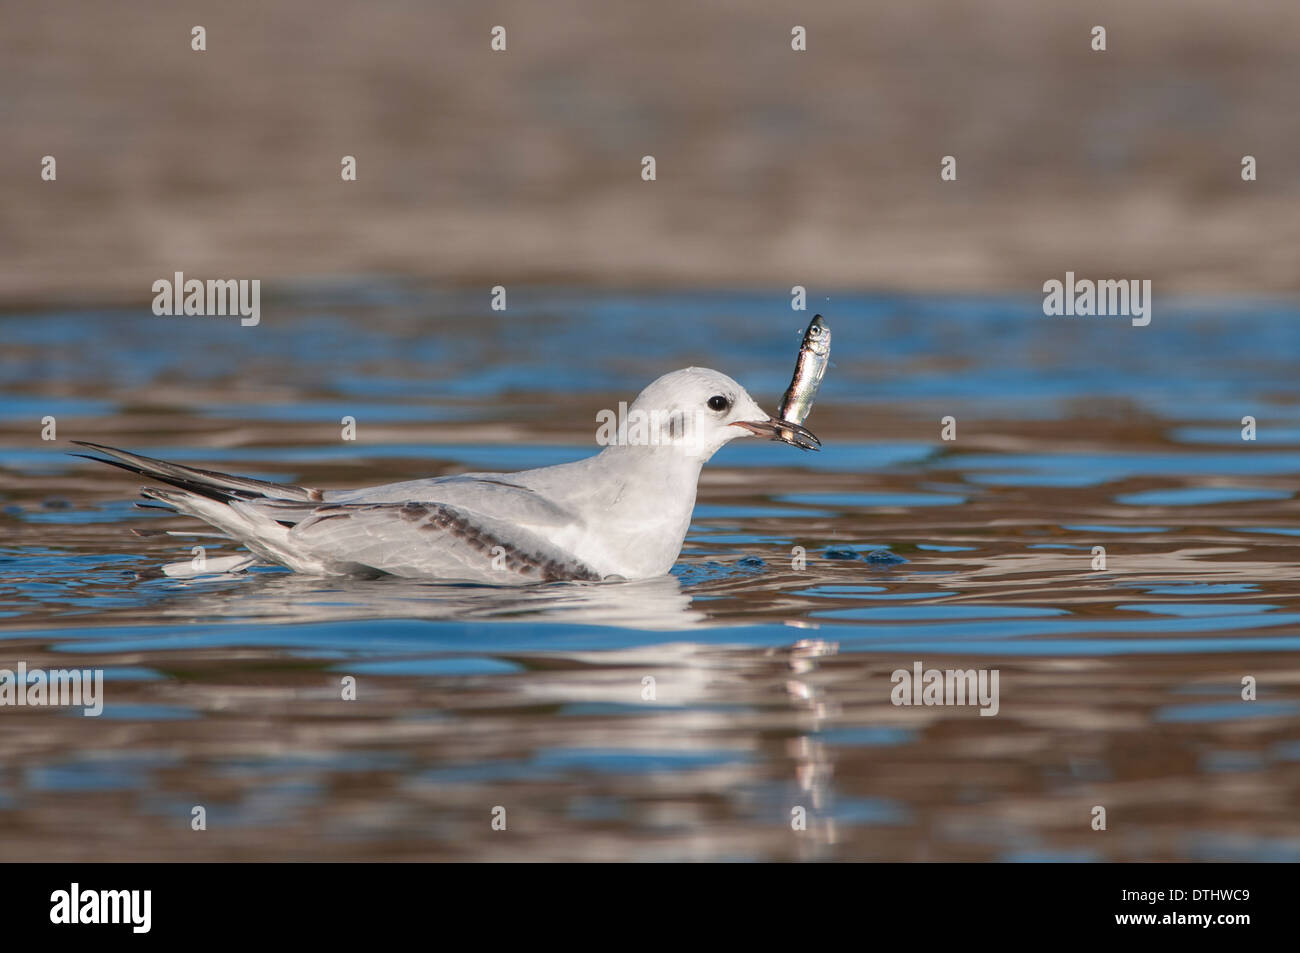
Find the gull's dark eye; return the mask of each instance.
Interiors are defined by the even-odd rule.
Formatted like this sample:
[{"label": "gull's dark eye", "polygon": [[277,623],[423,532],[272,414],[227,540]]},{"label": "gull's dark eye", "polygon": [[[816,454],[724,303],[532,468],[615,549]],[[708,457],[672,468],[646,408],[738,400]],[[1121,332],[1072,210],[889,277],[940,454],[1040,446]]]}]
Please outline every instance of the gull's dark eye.
[{"label": "gull's dark eye", "polygon": [[712,411],[721,412],[727,410],[730,406],[730,402],[725,396],[719,395],[714,395],[707,401],[707,405]]}]

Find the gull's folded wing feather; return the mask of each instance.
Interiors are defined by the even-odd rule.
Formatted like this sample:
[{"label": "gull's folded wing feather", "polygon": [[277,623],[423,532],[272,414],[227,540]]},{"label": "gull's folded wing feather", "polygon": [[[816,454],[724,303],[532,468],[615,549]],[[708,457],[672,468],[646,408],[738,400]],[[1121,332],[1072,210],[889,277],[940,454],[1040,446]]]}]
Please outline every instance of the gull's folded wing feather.
[{"label": "gull's folded wing feather", "polygon": [[435,502],[407,502],[399,503],[341,503],[319,506],[289,530],[289,539],[298,548],[341,569],[354,571],[368,569],[399,576],[439,577],[444,579],[499,584],[579,579],[600,580],[600,575],[591,567],[531,530],[456,506]]},{"label": "gull's folded wing feather", "polygon": [[276,483],[178,464],[116,448],[84,441],[72,441],[73,444],[87,448],[103,456],[94,457],[83,454],[74,455],[104,463],[201,495],[224,501],[229,498],[319,501],[325,499],[319,490],[292,484]]},{"label": "gull's folded wing feather", "polygon": [[447,504],[481,513],[488,513],[539,528],[560,526],[572,523],[578,517],[571,509],[556,502],[551,495],[545,495],[518,480],[529,476],[527,470],[523,474],[471,473],[416,480],[345,491],[325,491],[323,498],[326,503],[387,503],[430,502]]}]

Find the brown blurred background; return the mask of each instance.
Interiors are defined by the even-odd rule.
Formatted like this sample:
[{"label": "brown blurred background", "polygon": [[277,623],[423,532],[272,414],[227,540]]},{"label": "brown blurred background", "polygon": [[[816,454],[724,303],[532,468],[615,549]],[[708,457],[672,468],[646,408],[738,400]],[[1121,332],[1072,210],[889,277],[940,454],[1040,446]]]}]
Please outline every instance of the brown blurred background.
[{"label": "brown blurred background", "polygon": [[[150,301],[150,283],[161,276],[282,278],[387,273],[441,282],[830,285],[860,288],[1035,290],[1067,269],[1095,277],[1150,277],[1161,290],[1240,294],[1300,291],[1300,109],[1300,4],[1283,0],[1113,0],[1077,4],[1022,0],[888,0],[799,3],[762,0],[380,2],[118,2],[47,0],[6,5],[0,43],[0,307],[88,300]],[[357,156],[359,181],[340,181],[342,155]],[[940,158],[957,157],[958,181],[939,181]],[[1108,52],[1090,51],[1092,25],[1107,27]],[[58,182],[40,180],[41,156],[57,157]],[[1241,181],[1242,155],[1257,157],[1259,181]],[[808,52],[791,52],[790,29],[807,27]],[[490,29],[507,27],[508,51],[489,50]],[[207,52],[190,51],[192,25],[207,28]],[[655,155],[659,180],[642,182],[640,158]]]}]

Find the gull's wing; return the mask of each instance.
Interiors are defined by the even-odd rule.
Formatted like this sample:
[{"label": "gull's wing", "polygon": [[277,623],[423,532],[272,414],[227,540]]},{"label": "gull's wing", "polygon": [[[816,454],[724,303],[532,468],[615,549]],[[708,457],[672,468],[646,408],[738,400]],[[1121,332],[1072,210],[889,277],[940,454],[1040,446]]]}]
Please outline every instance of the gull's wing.
[{"label": "gull's wing", "polygon": [[104,456],[94,457],[84,454],[73,455],[104,463],[163,482],[189,492],[224,501],[231,498],[312,501],[324,500],[321,490],[290,484],[268,482],[221,472],[186,466],[95,443],[73,440],[73,444],[87,448]]},{"label": "gull's wing", "polygon": [[[562,579],[599,580],[600,574],[564,548],[581,538],[587,529],[579,515],[547,493],[524,484],[531,470],[520,474],[483,473],[419,480],[349,491],[330,491],[258,480],[176,464],[101,445],[81,443],[103,457],[91,457],[166,484],[176,489],[142,488],[142,495],[204,520],[253,551],[256,556],[302,571],[376,571],[397,575],[502,584],[513,584]],[[564,479],[561,494],[581,484],[581,479]]]},{"label": "gull's wing", "polygon": [[389,574],[496,584],[511,584],[572,579],[600,580],[599,573],[539,534],[515,522],[489,517],[457,506],[435,502],[339,503],[318,506],[288,530],[287,543],[302,552],[347,571],[375,570]]},{"label": "gull's wing", "polygon": [[545,472],[536,470],[517,473],[480,472],[414,480],[352,490],[324,491],[323,502],[348,504],[426,502],[443,503],[524,523],[540,529],[571,524],[577,518],[572,509],[557,502],[552,494],[542,493],[524,483],[530,475]]}]

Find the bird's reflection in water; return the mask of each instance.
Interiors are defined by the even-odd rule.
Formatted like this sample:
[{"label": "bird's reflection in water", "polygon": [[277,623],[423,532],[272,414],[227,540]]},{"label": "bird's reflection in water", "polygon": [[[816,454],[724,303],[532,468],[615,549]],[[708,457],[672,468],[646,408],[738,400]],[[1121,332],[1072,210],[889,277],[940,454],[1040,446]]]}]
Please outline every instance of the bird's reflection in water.
[{"label": "bird's reflection in water", "polygon": [[[817,737],[838,710],[820,663],[838,653],[838,643],[814,637],[797,638],[798,630],[816,627],[804,620],[789,620],[791,642],[766,648],[714,644],[688,639],[585,650],[557,646],[555,651],[528,652],[529,671],[491,689],[486,684],[474,690],[488,698],[488,707],[563,712],[575,706],[618,706],[619,719],[597,726],[560,717],[545,728],[546,743],[565,751],[616,746],[623,752],[675,752],[707,758],[721,745],[746,759],[713,767],[693,777],[703,796],[720,797],[732,786],[763,786],[780,799],[762,810],[775,829],[786,828],[792,857],[814,860],[833,856],[838,839],[834,815],[834,751]],[[188,591],[170,610],[192,617],[241,617],[261,623],[328,623],[390,619],[560,625],[594,625],[665,631],[699,629],[723,624],[692,604],[692,596],[674,576],[636,582],[559,584],[511,589],[419,583],[401,579],[324,581],[279,573],[173,584]],[[794,730],[775,739],[766,736],[762,724],[786,724]],[[460,700],[455,692],[445,700],[452,709]]]},{"label": "bird's reflection in water", "polygon": [[218,620],[233,616],[267,622],[300,624],[382,619],[456,621],[569,623],[663,630],[688,629],[707,623],[707,615],[691,607],[692,599],[673,575],[640,581],[555,583],[526,587],[502,587],[430,583],[392,577],[376,579],[316,578],[274,571],[245,577],[232,576],[170,584],[177,590],[186,590],[183,598],[168,600],[161,614]]}]

